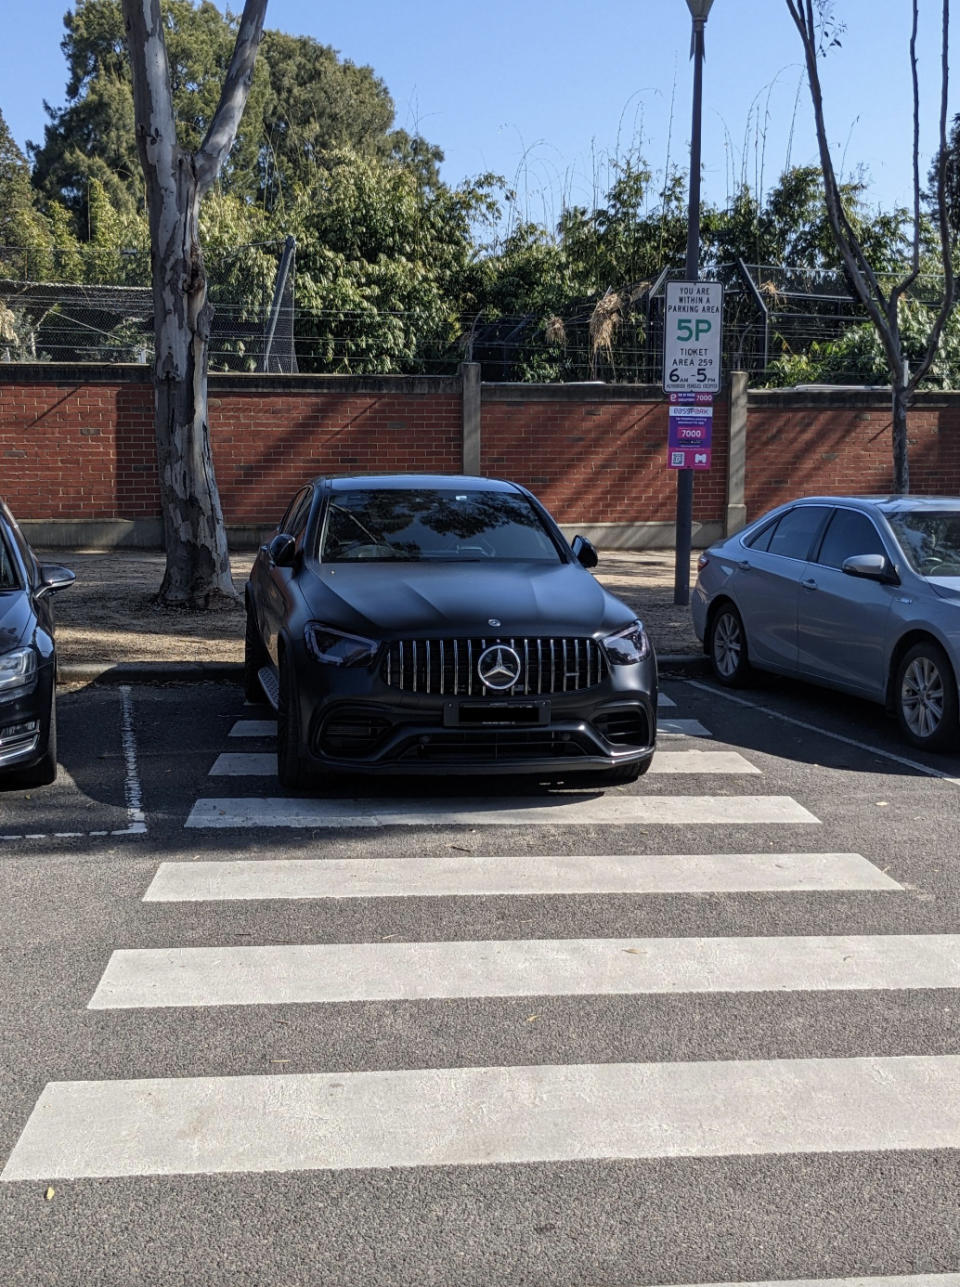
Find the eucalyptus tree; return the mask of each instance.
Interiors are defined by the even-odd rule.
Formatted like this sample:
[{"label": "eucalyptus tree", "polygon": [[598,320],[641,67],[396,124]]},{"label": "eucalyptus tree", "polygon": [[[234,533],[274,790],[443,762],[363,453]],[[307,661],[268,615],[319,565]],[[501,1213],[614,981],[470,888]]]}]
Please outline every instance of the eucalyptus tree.
[{"label": "eucalyptus tree", "polygon": [[207,373],[211,314],[199,232],[200,202],[220,174],[234,144],[252,79],[268,0],[245,0],[234,49],[207,131],[195,151],[181,144],[178,135],[160,0],[122,0],[132,74],[137,143],[145,182],[150,231],[155,338],[155,426],[167,565],[157,599],[167,604],[203,608],[219,597],[237,597],[232,583],[222,510],[214,473],[207,419]]},{"label": "eucalyptus tree", "polygon": [[831,153],[818,63],[829,48],[839,45],[843,27],[830,0],[785,0],[801,40],[814,114],[829,225],[848,279],[862,303],[882,345],[892,385],[892,432],[894,487],[899,494],[909,491],[907,415],[915,390],[934,362],[942,333],[954,306],[956,289],[953,267],[953,234],[950,223],[947,178],[948,151],[947,136],[949,0],[941,0],[940,108],[934,203],[939,234],[942,286],[932,307],[920,359],[911,366],[901,320],[901,307],[920,276],[925,224],[920,176],[920,104],[917,51],[919,0],[911,0],[912,25],[909,52],[913,102],[912,169],[913,175],[912,232],[906,269],[891,282],[877,267],[845,202]]}]

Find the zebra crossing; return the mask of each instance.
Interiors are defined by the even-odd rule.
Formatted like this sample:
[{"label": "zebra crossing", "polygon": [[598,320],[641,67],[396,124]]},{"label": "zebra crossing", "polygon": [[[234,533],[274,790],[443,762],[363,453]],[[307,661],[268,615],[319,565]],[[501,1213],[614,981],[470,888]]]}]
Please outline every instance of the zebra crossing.
[{"label": "zebra crossing", "polygon": [[[501,1166],[593,1161],[863,1153],[960,1148],[960,1055],[862,1055],[846,1057],[706,1059],[689,1062],[543,1062],[284,1073],[48,1081],[0,1173],[1,1183],[60,1179]],[[275,768],[272,751],[255,745],[273,734],[271,720],[238,718],[226,736],[255,750],[224,750],[211,765],[209,782],[238,792],[199,795],[185,820],[186,833],[197,836],[312,830],[304,857],[199,857],[159,863],[142,892],[143,906],[189,917],[203,907],[276,909],[312,903],[408,906],[417,900],[452,900],[470,911],[470,899],[771,896],[901,899],[905,885],[865,854],[818,847],[819,820],[807,803],[762,790],[765,769],[737,750],[703,748],[709,729],[674,715],[669,701],[662,722],[657,776],[725,787],[718,794],[660,794],[649,776],[637,788],[588,796],[446,799],[319,799],[245,793],[249,784],[262,791]],[[227,1025],[238,1007],[452,1004],[480,999],[569,999],[657,997],[781,994],[893,993],[960,988],[960,934],[817,934],[694,937],[534,937],[391,941],[115,947],[86,1006],[104,1017],[223,1008]],[[405,833],[440,826],[477,829],[481,852],[416,852],[398,857],[371,845],[370,856],[322,856],[323,835],[396,827]],[[708,853],[622,851],[630,828],[674,826],[684,837],[725,826],[782,826],[791,839],[782,851],[725,851],[720,835]],[[481,848],[490,828],[564,827],[590,828],[594,853],[494,853]],[[957,1275],[889,1281],[927,1283]]]}]

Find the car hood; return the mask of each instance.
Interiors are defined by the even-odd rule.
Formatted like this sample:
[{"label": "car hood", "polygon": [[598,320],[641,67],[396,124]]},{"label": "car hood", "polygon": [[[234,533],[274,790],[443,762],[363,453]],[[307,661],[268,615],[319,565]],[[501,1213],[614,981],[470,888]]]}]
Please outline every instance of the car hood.
[{"label": "car hood", "polygon": [[960,577],[951,577],[949,578],[927,578],[927,583],[938,597],[956,603],[960,603]]},{"label": "car hood", "polygon": [[495,628],[501,636],[530,634],[534,635],[593,634],[628,624],[636,615],[578,565],[547,565],[534,561],[506,565],[402,563],[313,565],[299,581],[311,615],[331,625],[375,637],[398,637],[422,633],[433,637],[489,634],[491,618],[501,623]]},{"label": "car hood", "polygon": [[27,595],[22,591],[0,592],[0,652],[9,651],[24,641],[24,637],[28,632],[33,616]]}]

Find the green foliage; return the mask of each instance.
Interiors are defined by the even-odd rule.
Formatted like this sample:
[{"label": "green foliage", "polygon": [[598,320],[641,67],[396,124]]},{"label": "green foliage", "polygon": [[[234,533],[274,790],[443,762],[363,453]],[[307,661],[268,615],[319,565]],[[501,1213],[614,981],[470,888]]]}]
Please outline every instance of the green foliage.
[{"label": "green foliage", "polygon": [[[237,139],[220,180],[221,187],[269,209],[290,199],[295,187],[308,184],[330,149],[348,147],[364,155],[385,157],[396,147],[410,146],[406,135],[391,133],[394,106],[384,85],[369,69],[340,61],[334,51],[312,39],[266,30]],[[143,184],[134,131],[132,90],[120,0],[78,0],[74,10],[65,14],[62,47],[67,63],[66,105],[47,109],[49,120],[42,145],[31,144],[35,183],[47,199],[60,201],[74,214],[78,236],[89,238],[89,185],[98,180],[118,213],[143,210]],[[201,144],[214,113],[234,45],[238,18],[221,12],[210,0],[164,0],[165,37],[180,144],[192,152]]]}]

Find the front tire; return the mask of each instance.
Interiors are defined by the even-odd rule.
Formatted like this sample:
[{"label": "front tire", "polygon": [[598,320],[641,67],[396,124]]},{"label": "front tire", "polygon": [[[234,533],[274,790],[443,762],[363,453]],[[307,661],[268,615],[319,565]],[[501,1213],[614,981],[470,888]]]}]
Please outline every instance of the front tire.
[{"label": "front tire", "polygon": [[960,723],[958,719],[958,693],[957,684],[949,659],[939,645],[931,641],[923,641],[911,647],[901,660],[897,672],[894,696],[894,703],[901,734],[912,745],[921,749],[940,750],[954,748],[960,741]]},{"label": "front tire", "polygon": [[268,656],[262,642],[249,601],[246,606],[246,621],[244,643],[244,664],[243,675],[244,695],[246,700],[253,703],[262,703],[265,697],[259,676],[260,669],[268,663]]},{"label": "front tire", "polygon": [[729,687],[739,687],[748,683],[751,676],[746,637],[742,619],[737,609],[730,603],[724,603],[717,611],[711,622],[708,638],[708,653],[715,678],[723,685]]},{"label": "front tire", "polygon": [[280,784],[288,790],[302,790],[307,784],[309,775],[303,764],[303,749],[300,725],[300,710],[293,666],[283,653],[280,658],[279,677],[279,696],[277,714],[277,773]]}]

